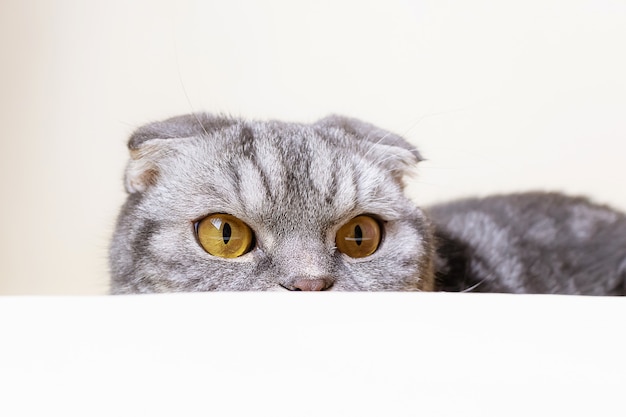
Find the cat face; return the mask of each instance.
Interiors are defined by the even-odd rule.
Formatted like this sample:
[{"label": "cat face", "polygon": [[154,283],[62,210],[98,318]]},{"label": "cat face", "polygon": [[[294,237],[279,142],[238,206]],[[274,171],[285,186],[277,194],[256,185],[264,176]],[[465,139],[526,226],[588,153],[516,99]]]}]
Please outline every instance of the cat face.
[{"label": "cat face", "polygon": [[433,246],[430,227],[422,212],[403,194],[402,178],[420,158],[416,150],[402,138],[356,120],[333,116],[309,125],[278,122],[254,122],[196,113],[150,124],[137,130],[128,142],[131,155],[125,180],[128,197],[119,217],[110,252],[112,293],[231,290],[430,290],[433,286]]}]

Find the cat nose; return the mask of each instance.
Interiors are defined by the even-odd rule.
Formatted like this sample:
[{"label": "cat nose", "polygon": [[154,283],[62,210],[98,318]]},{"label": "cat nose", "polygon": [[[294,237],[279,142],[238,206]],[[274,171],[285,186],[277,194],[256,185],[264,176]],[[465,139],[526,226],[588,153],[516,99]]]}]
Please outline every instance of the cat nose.
[{"label": "cat nose", "polygon": [[310,278],[304,277],[300,277],[295,279],[292,285],[294,291],[323,291],[329,288],[333,285],[334,280],[329,277]]}]

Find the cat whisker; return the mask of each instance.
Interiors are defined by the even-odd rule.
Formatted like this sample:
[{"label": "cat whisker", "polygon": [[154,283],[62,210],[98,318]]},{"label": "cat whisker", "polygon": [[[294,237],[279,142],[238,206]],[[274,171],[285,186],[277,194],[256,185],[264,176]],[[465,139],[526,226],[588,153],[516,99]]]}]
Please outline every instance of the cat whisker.
[{"label": "cat whisker", "polygon": [[178,52],[177,54],[178,49],[176,47],[176,59],[177,73],[180,84],[184,95],[194,118],[198,124],[202,129],[206,136],[210,136],[209,135],[205,127],[200,120],[191,101],[184,83],[180,66],[180,61],[178,57]]},{"label": "cat whisker", "polygon": [[[389,132],[384,135],[377,141],[375,143],[371,144],[369,148],[365,153],[362,158],[366,158],[369,153],[375,148],[375,146],[379,144],[391,134],[391,132]],[[368,140],[369,138],[369,134],[367,138]]]},{"label": "cat whisker", "polygon": [[[395,155],[390,155],[381,159],[374,161],[374,164],[378,166],[383,166],[381,164],[386,161],[391,159],[393,160],[397,160],[402,159]],[[391,170],[387,170],[386,172],[393,171]]]},{"label": "cat whisker", "polygon": [[471,292],[479,286],[486,280],[484,279],[473,285],[472,286],[460,291],[460,292],[465,293],[467,293]]},{"label": "cat whisker", "polygon": [[[418,117],[414,122],[410,124],[408,128],[403,131],[400,136],[404,138],[421,123],[425,119],[442,115],[458,112],[465,111],[465,108],[457,108],[459,109],[446,110],[442,111],[423,114]],[[372,144],[368,150],[364,155],[366,157],[372,149],[390,135],[392,134],[392,132],[388,132],[376,142]],[[369,134],[367,138],[369,140]]]}]

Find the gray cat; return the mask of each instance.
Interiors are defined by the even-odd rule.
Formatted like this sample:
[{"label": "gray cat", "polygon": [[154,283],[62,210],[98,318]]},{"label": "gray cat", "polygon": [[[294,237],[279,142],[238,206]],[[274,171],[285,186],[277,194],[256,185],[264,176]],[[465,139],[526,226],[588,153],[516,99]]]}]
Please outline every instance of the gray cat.
[{"label": "gray cat", "polygon": [[626,216],[583,199],[553,194],[522,194],[461,201],[421,210],[403,194],[403,179],[422,158],[415,148],[399,136],[354,119],[332,116],[311,124],[260,122],[194,113],[140,127],[128,140],[131,157],[124,180],[129,196],[119,216],[110,251],[111,289],[113,294],[182,291],[236,290],[461,291],[624,295],[626,288]]}]

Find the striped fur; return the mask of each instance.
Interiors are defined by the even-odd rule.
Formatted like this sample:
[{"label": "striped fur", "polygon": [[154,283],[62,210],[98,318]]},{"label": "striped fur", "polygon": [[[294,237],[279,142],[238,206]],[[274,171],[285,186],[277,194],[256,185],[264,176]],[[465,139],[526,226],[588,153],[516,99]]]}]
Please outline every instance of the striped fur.
[{"label": "striped fur", "polygon": [[[331,290],[432,290],[434,281],[432,232],[424,214],[404,196],[402,179],[421,158],[418,152],[402,138],[357,120],[333,116],[310,125],[278,122],[255,122],[196,113],[141,127],[130,139],[131,159],[127,168],[125,181],[129,197],[119,217],[111,249],[112,293],[227,290],[269,290],[292,289],[294,280],[300,278],[331,277]],[[257,245],[250,253],[235,259],[216,258],[204,252],[195,239],[193,223],[211,213],[228,213],[245,221],[255,232]],[[334,235],[341,225],[360,214],[376,215],[384,225],[384,239],[379,249],[367,258],[351,259],[335,250]]]},{"label": "striped fur", "polygon": [[[119,217],[110,251],[111,291],[116,294],[181,291],[297,289],[296,280],[314,282],[308,289],[383,291],[459,291],[612,295],[626,295],[626,216],[608,207],[596,205],[587,200],[550,193],[531,193],[463,200],[421,210],[403,195],[403,179],[422,158],[415,148],[400,137],[358,120],[332,116],[312,124],[257,122],[205,114],[192,114],[150,124],[137,130],[129,140],[130,159],[125,180],[128,197]],[[212,213],[230,213],[247,223],[255,233],[257,243],[252,251],[236,259],[217,258],[206,253],[195,239],[194,222]],[[380,248],[367,258],[351,259],[335,249],[335,234],[342,225],[362,213],[378,217],[385,232]]]}]

